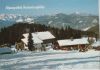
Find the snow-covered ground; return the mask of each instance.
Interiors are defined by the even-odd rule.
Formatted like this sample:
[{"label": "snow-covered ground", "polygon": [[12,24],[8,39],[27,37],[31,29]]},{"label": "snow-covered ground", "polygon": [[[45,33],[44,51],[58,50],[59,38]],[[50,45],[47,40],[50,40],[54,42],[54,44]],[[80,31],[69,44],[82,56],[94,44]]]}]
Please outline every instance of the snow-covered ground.
[{"label": "snow-covered ground", "polygon": [[0,55],[0,70],[24,70],[22,69],[27,70],[99,70],[100,68],[100,51],[97,51],[91,50],[87,52],[70,51],[60,51],[48,50],[50,51],[42,52],[33,52],[25,51],[19,52],[12,54],[6,54]]},{"label": "snow-covered ground", "polygon": [[5,53],[11,53],[13,51],[8,47],[3,47],[5,48],[0,48],[0,54]]}]

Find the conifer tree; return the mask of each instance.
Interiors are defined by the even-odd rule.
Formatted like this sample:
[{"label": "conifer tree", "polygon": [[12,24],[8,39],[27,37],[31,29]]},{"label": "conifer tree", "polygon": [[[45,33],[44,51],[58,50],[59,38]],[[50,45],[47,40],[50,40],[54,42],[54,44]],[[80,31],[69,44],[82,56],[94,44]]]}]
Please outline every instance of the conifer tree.
[{"label": "conifer tree", "polygon": [[33,39],[31,32],[29,32],[28,41],[28,49],[31,51],[35,51],[34,43],[32,37]]}]

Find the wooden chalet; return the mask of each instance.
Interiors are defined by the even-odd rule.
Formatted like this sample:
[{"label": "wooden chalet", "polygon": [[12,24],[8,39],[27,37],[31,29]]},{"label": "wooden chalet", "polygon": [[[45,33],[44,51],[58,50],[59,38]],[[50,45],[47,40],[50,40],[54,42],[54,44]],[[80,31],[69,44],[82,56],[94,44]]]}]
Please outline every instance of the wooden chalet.
[{"label": "wooden chalet", "polygon": [[[71,39],[59,40],[57,41],[59,46],[57,47],[63,50],[73,50],[86,51],[88,47],[89,44],[88,39],[89,38],[82,38],[78,39]],[[55,45],[55,47],[56,47],[56,46]]]},{"label": "wooden chalet", "polygon": [[48,31],[43,31],[45,32],[36,32],[36,34],[40,40],[41,39],[43,41],[42,45],[46,47],[48,46],[52,46],[54,41],[55,41],[55,36],[53,35]]},{"label": "wooden chalet", "polygon": [[[39,50],[45,49],[43,48],[46,47],[50,46],[48,47],[52,46],[52,42],[53,42],[55,38],[49,31],[46,31],[42,32],[36,32],[32,33],[33,38],[32,38],[36,49]],[[29,47],[27,46],[28,42],[28,37],[29,33],[27,33],[22,35],[25,37],[22,39],[21,39],[24,44],[25,48]]]}]

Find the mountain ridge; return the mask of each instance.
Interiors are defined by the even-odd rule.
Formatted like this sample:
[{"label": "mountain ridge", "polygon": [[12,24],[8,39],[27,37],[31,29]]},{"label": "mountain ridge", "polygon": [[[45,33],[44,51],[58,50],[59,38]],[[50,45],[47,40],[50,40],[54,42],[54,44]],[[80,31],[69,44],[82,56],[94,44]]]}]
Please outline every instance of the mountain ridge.
[{"label": "mountain ridge", "polygon": [[45,25],[54,27],[63,28],[61,27],[66,28],[64,27],[69,26],[75,29],[79,29],[80,30],[88,27],[92,25],[92,26],[98,24],[98,16],[90,15],[84,15],[77,13],[67,14],[61,13],[57,13],[59,14],[52,15],[48,15],[33,17],[28,16],[14,15],[7,15],[9,16],[5,15],[4,14],[4,18],[0,16],[0,28],[14,24],[15,22],[21,18],[23,19],[21,20],[24,20],[30,17],[30,19],[33,19],[33,21],[41,24],[45,24]]}]

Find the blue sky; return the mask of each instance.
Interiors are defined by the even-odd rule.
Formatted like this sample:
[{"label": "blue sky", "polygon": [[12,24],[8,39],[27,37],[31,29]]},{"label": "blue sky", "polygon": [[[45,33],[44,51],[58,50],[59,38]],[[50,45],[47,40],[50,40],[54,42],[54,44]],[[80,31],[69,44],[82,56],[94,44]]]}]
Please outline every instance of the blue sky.
[{"label": "blue sky", "polygon": [[[15,14],[30,15],[34,15],[32,16],[36,15],[34,16],[39,15],[43,15],[52,14],[61,13],[65,13],[67,14],[75,12],[86,13],[97,15],[98,15],[98,0],[0,0],[0,14],[4,13],[9,14]],[[11,9],[10,10],[5,8],[8,6],[12,7],[19,6],[34,6],[34,7],[38,6],[42,6],[45,8],[33,9],[15,9],[17,10]]]}]

